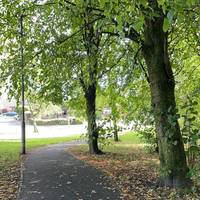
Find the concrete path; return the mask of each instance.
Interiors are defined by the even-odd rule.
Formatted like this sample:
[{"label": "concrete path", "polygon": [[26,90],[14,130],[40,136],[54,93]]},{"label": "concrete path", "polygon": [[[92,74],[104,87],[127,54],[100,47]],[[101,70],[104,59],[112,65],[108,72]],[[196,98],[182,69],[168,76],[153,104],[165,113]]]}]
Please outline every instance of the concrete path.
[{"label": "concrete path", "polygon": [[52,145],[31,151],[27,156],[27,159],[25,159],[22,185],[19,198],[21,200],[88,200],[119,200],[120,196],[119,191],[109,183],[108,179],[106,179],[102,173],[94,168],[77,159],[67,152],[67,148],[74,145],[80,145],[72,142],[71,143]]}]

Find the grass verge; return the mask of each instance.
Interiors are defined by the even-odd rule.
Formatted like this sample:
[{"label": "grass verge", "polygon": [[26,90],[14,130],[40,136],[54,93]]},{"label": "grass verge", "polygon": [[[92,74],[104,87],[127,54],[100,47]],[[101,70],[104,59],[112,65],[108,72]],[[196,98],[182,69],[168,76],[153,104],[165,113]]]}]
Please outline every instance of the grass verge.
[{"label": "grass verge", "polygon": [[[21,166],[19,165],[21,164],[20,159],[20,150],[21,146],[20,141],[12,140],[8,141],[0,141],[0,199],[5,200],[16,200],[19,187],[20,177]],[[71,136],[69,137],[52,138],[36,139],[28,139],[27,142],[27,150],[31,150],[31,149],[48,145],[72,141],[80,138],[78,137],[80,136]]]},{"label": "grass verge", "polygon": [[[20,141],[15,140],[11,140],[3,141],[4,140],[0,141],[0,170],[1,170],[5,168],[14,162],[18,160],[19,160],[20,155],[20,151],[21,145]],[[68,137],[64,137],[52,138],[32,139],[27,139],[27,144],[26,142],[27,148],[27,150],[30,150],[34,148],[45,146],[47,145],[60,143],[67,142],[78,139],[80,137],[78,136],[72,136]]]}]

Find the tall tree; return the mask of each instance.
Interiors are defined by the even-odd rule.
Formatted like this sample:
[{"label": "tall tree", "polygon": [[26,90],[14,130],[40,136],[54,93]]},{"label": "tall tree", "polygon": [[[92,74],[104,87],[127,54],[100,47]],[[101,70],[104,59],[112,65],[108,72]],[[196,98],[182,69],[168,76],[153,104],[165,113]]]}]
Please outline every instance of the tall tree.
[{"label": "tall tree", "polygon": [[[98,80],[108,71],[113,67],[115,62],[119,62],[125,53],[110,53],[109,45],[113,43],[114,47],[117,40],[109,36],[105,36],[102,30],[104,25],[104,17],[98,14],[99,10],[94,8],[98,7],[98,1],[79,1],[71,2],[69,1],[40,3],[28,2],[21,3],[20,7],[26,17],[24,21],[24,25],[26,34],[23,41],[25,52],[25,63],[24,72],[26,75],[26,90],[30,87],[34,89],[38,95],[56,103],[60,103],[66,98],[72,98],[79,93],[81,88],[85,98],[86,108],[88,123],[89,149],[91,153],[97,154],[102,153],[98,146],[98,131],[96,123],[96,89],[98,84]],[[4,59],[3,67],[11,74],[12,90],[19,88],[19,78],[16,78],[20,68],[13,67],[13,71],[10,70],[9,63],[16,64],[18,55],[16,49],[10,47],[13,51],[12,56],[9,52],[9,59]],[[18,43],[14,41],[15,46]],[[108,53],[111,56],[107,57]]]},{"label": "tall tree", "polygon": [[178,121],[176,105],[174,91],[175,83],[173,74],[169,58],[168,49],[168,33],[163,30],[165,15],[162,10],[157,1],[149,1],[149,5],[153,12],[157,14],[157,16],[149,18],[148,16],[145,16],[144,31],[144,43],[142,47],[142,52],[147,65],[149,77],[152,100],[152,104],[155,118],[157,134],[158,134],[159,154],[161,165],[162,170],[166,173],[163,180],[163,184],[169,186],[179,186],[187,184],[187,175],[188,171],[184,149],[183,143],[179,126]]},{"label": "tall tree", "polygon": [[[158,139],[161,167],[164,172],[162,178],[162,184],[169,186],[183,186],[188,183],[187,174],[188,171],[182,139],[178,122],[177,110],[174,92],[175,82],[170,60],[171,55],[168,50],[171,27],[174,25],[179,26],[185,24],[185,12],[194,12],[196,7],[196,0],[178,1],[173,2],[166,0],[150,0],[134,1],[124,0],[123,3],[115,0],[93,1],[86,1],[78,0],[73,2],[64,0],[54,3],[48,3],[53,7],[38,8],[36,12],[30,11],[36,15],[28,18],[32,26],[29,26],[29,38],[25,41],[30,50],[37,55],[32,56],[26,51],[28,59],[34,60],[34,65],[26,70],[32,74],[32,79],[27,78],[28,83],[34,86],[41,94],[53,97],[52,99],[60,100],[65,96],[73,95],[73,90],[77,85],[81,86],[85,97],[87,110],[90,153],[101,153],[97,147],[98,134],[96,130],[95,110],[96,88],[99,78],[110,68],[110,60],[120,61],[120,58],[123,54],[120,48],[113,51],[112,42],[110,44],[110,36],[120,37],[125,43],[113,39],[114,43],[117,41],[122,46],[132,41],[137,44],[138,54],[142,57],[146,64],[141,66],[149,83]],[[12,58],[16,50],[13,46],[13,50],[9,52]],[[107,58],[107,51],[114,53]],[[128,41],[123,39],[128,37]],[[15,39],[11,42],[15,43]]]},{"label": "tall tree", "polygon": [[86,109],[88,125],[89,145],[89,149],[90,153],[95,154],[93,153],[98,154],[102,153],[100,149],[99,151],[98,144],[98,131],[96,123],[96,97],[98,68],[99,61],[98,59],[99,47],[101,40],[101,34],[97,28],[95,31],[94,24],[91,22],[94,20],[92,16],[91,2],[86,6],[84,14],[84,27],[85,25],[83,36],[83,40],[88,60],[87,67],[88,78],[87,82],[83,76],[79,77],[81,85],[83,89],[86,102]]},{"label": "tall tree", "polygon": [[[111,2],[106,1],[102,7],[103,8],[106,4],[107,12],[104,11],[105,15],[108,19],[112,19],[113,25],[117,26],[117,31],[111,32],[107,32],[108,34],[118,36],[120,35],[130,39],[134,42],[139,44],[139,48],[141,48],[141,55],[142,55],[146,65],[146,71],[144,66],[143,68],[148,80],[151,92],[152,106],[154,113],[159,149],[159,154],[162,172],[161,184],[168,186],[185,186],[190,182],[187,176],[188,170],[183,142],[178,122],[177,108],[176,104],[174,91],[175,87],[175,82],[170,61],[170,56],[168,48],[169,44],[168,40],[170,32],[169,31],[171,24],[178,24],[179,27],[183,21],[185,9],[188,12],[193,11],[197,6],[196,1],[188,1],[183,3],[155,0],[143,0],[145,1],[131,3],[127,1],[122,4],[111,1]],[[127,9],[126,13],[121,11]]]}]

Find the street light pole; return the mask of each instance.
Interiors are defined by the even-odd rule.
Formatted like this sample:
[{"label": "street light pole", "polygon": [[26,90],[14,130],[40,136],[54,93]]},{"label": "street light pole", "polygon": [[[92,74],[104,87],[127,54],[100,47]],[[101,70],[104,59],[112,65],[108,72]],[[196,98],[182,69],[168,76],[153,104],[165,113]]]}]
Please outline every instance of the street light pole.
[{"label": "street light pole", "polygon": [[24,75],[24,56],[23,41],[24,31],[23,26],[23,22],[24,16],[23,13],[20,17],[20,51],[21,67],[21,99],[22,109],[21,126],[21,154],[26,154],[26,142],[25,125],[25,96],[24,91],[25,93]]}]

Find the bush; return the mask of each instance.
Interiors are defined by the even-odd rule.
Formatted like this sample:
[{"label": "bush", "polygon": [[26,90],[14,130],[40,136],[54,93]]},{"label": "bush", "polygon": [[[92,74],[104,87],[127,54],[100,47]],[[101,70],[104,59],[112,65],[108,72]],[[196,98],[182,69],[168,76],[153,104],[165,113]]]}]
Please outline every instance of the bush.
[{"label": "bush", "polygon": [[153,126],[148,126],[150,127],[146,127],[142,130],[138,130],[138,134],[139,133],[141,137],[141,141],[142,141],[146,144],[148,144],[145,147],[147,151],[151,153],[156,152],[158,152],[158,141],[156,136],[155,127]]},{"label": "bush", "polygon": [[141,114],[140,119],[137,126],[136,125],[135,129],[139,134],[141,137],[141,141],[143,141],[146,145],[145,147],[147,151],[153,153],[153,152],[157,152],[159,151],[158,146],[158,141],[155,128],[155,124],[153,112],[152,109]]},{"label": "bush", "polygon": [[180,118],[181,124],[181,129],[184,143],[186,148],[186,152],[187,160],[190,170],[189,174],[196,184],[200,185],[200,143],[199,145],[200,137],[200,119],[199,115],[198,102],[194,99],[196,98],[191,98],[187,96],[186,100],[181,107],[181,120]]},{"label": "bush", "polygon": [[73,121],[69,124],[72,125],[78,125],[84,123],[79,119],[77,119]]},{"label": "bush", "polygon": [[[36,123],[38,126],[42,126],[57,125],[73,125],[82,124],[82,121],[78,119],[74,120],[70,123],[69,124],[69,120],[62,118],[59,118],[55,119],[40,119],[38,120],[37,118]],[[33,125],[33,119],[30,119],[28,123],[32,125]]]}]

